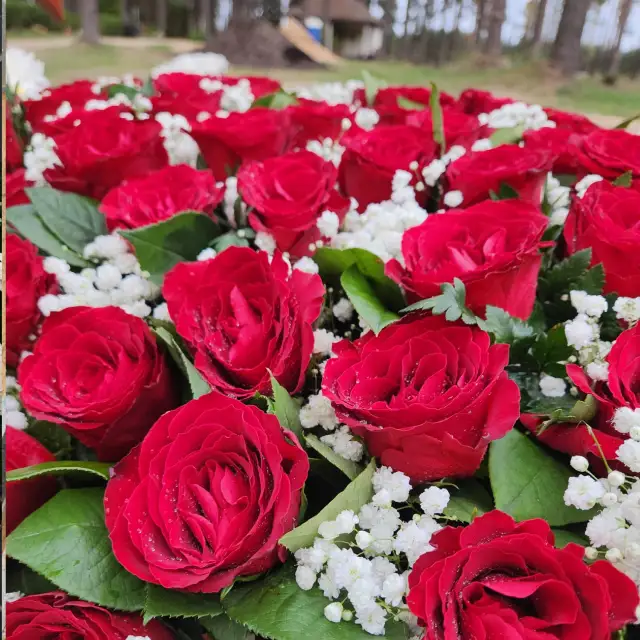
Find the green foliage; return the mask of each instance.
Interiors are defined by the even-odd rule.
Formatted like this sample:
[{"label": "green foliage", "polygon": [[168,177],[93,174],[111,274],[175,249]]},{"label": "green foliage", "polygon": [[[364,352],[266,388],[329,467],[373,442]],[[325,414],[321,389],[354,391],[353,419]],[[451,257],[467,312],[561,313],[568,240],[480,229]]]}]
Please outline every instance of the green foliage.
[{"label": "green foliage", "polygon": [[275,414],[282,427],[294,433],[302,445],[304,441],[302,427],[300,421],[300,402],[291,397],[287,390],[271,375],[271,383],[273,396],[273,400],[269,403],[269,413]]},{"label": "green foliage", "polygon": [[422,111],[426,109],[426,107],[424,104],[410,100],[402,96],[398,96],[397,101],[398,107],[406,110],[415,111]]},{"label": "green foliage", "polygon": [[214,617],[200,619],[200,622],[214,640],[249,640],[253,635],[249,629],[235,622],[225,614]]},{"label": "green foliage", "polygon": [[565,505],[563,497],[570,477],[574,475],[567,465],[555,458],[553,454],[531,438],[514,428],[501,439],[491,443],[489,457],[489,472],[496,508],[509,514],[519,521],[535,518],[542,518],[552,526],[561,527],[573,523],[586,521],[593,516],[593,511],[581,511]]},{"label": "green foliage", "polygon": [[489,193],[491,200],[496,201],[500,201],[514,199],[519,199],[519,195],[517,191],[509,185],[504,182],[500,184],[500,187],[497,193],[491,190]]},{"label": "green foliage", "polygon": [[424,310],[431,310],[434,315],[440,315],[444,314],[447,321],[454,322],[460,319],[466,324],[476,324],[477,320],[476,315],[466,307],[466,289],[464,283],[456,277],[452,283],[445,283],[441,285],[442,294],[417,302],[402,310],[405,312]]},{"label": "green foliage", "polygon": [[628,188],[631,186],[633,178],[633,171],[627,171],[619,176],[611,183],[615,186]]},{"label": "green foliage", "polygon": [[520,125],[512,128],[501,128],[494,131],[494,133],[489,137],[493,147],[499,146],[505,144],[511,144],[519,142],[522,138],[524,131],[524,126]]},{"label": "green foliage", "polygon": [[304,441],[308,448],[312,449],[330,463],[336,467],[347,476],[350,480],[354,480],[363,470],[361,466],[354,462],[346,459],[336,453],[327,445],[322,442],[319,438],[312,434],[304,436]]},{"label": "green foliage", "polygon": [[431,84],[430,107],[432,116],[433,140],[439,145],[441,153],[444,154],[446,150],[446,146],[445,133],[442,108],[440,101],[440,93],[436,84],[432,82]]},{"label": "green foliage", "polygon": [[281,110],[298,104],[297,97],[283,90],[278,90],[280,91],[265,95],[255,100],[251,106],[251,108],[262,107],[277,110]]},{"label": "green foliage", "polygon": [[44,475],[87,474],[98,477],[104,480],[109,480],[111,464],[98,462],[72,461],[57,461],[43,463],[9,471],[6,474],[6,481],[10,482],[24,480]]},{"label": "green foliage", "polygon": [[129,100],[133,101],[136,97],[136,96],[142,92],[138,88],[123,84],[116,84],[108,86],[106,90],[109,100],[119,94],[125,95]]},{"label": "green foliage", "polygon": [[458,489],[449,489],[451,497],[443,515],[459,521],[467,523],[471,522],[476,516],[484,514],[493,509],[493,502],[490,494],[479,481],[473,478],[456,482]]},{"label": "green foliage", "polygon": [[191,593],[182,591],[165,589],[157,585],[147,584],[144,608],[144,624],[155,617],[187,618],[191,617],[200,618],[208,616],[216,616],[222,613],[219,596],[212,594]]},{"label": "green foliage", "polygon": [[478,321],[479,326],[484,330],[492,334],[496,342],[512,344],[518,340],[531,337],[535,332],[534,328],[529,324],[519,319],[514,318],[501,308],[489,305],[486,308],[486,319]]},{"label": "green foliage", "polygon": [[384,80],[376,77],[366,70],[362,70],[362,79],[364,83],[365,94],[368,107],[374,104],[376,96],[379,90],[388,86],[388,83]]},{"label": "green foliage", "polygon": [[36,421],[29,425],[26,430],[27,433],[36,439],[42,444],[58,459],[65,459],[70,455],[73,450],[73,444],[71,436],[60,426],[56,424],[44,421]]},{"label": "green foliage", "polygon": [[249,239],[255,238],[255,232],[249,229],[243,229],[244,234],[241,238],[236,230],[230,231],[218,237],[210,245],[218,254],[227,248],[232,246],[245,247],[250,247]]},{"label": "green foliage", "polygon": [[636,113],[636,114],[630,117],[625,119],[618,124],[615,128],[616,129],[625,129],[631,124],[635,121],[640,118],[640,113]]},{"label": "green foliage", "polygon": [[371,460],[368,466],[339,494],[317,515],[283,536],[279,542],[290,551],[294,552],[301,548],[312,546],[320,524],[325,521],[335,519],[341,511],[349,509],[357,513],[361,507],[370,501],[373,494],[372,483],[373,474],[376,468],[375,460]]}]

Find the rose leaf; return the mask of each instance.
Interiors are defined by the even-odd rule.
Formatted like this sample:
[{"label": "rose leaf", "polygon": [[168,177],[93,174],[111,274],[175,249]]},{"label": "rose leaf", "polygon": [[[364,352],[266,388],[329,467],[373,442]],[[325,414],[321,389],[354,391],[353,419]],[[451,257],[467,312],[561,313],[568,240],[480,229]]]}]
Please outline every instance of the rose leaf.
[{"label": "rose leaf", "polygon": [[354,480],[362,471],[362,467],[356,463],[339,455],[330,447],[324,443],[315,435],[309,433],[304,439],[308,447],[313,449],[325,459],[336,467],[346,475],[350,480]]},{"label": "rose leaf", "polygon": [[585,536],[575,532],[563,529],[554,528],[553,531],[555,538],[555,546],[560,549],[566,547],[568,544],[573,543],[585,547],[589,545],[589,541]]},{"label": "rose leaf", "polygon": [[366,70],[362,70],[362,77],[364,85],[367,106],[371,106],[374,104],[376,96],[379,90],[388,86],[386,81],[376,77]]},{"label": "rose leaf", "polygon": [[[257,636],[277,640],[371,640],[372,636],[353,622],[332,623],[324,617],[324,607],[330,602],[316,586],[308,591],[301,590],[295,580],[295,568],[291,565],[285,565],[267,576],[263,581],[249,585],[238,586],[222,601],[226,612],[231,619],[248,628]],[[386,624],[384,637],[393,640],[404,640],[409,636],[406,626],[402,623],[389,620]]]},{"label": "rose leaf", "polygon": [[444,511],[444,515],[459,521],[468,523],[472,521],[477,515],[481,515],[493,509],[493,502],[491,496],[481,483],[472,478],[456,482],[459,490],[450,490],[451,497],[447,506]]},{"label": "rose leaf", "polygon": [[524,125],[519,125],[512,128],[500,128],[494,131],[494,133],[489,137],[493,147],[499,146],[505,144],[510,144],[518,142],[521,140],[524,132]]},{"label": "rose leaf", "polygon": [[446,144],[442,109],[440,101],[440,93],[436,84],[432,82],[431,85],[430,106],[432,117],[433,140],[439,145],[442,154],[444,154],[446,150]]},{"label": "rose leaf", "polygon": [[541,518],[547,521],[551,526],[562,527],[569,524],[587,521],[594,515],[593,511],[582,511],[566,505],[564,501],[564,495],[569,479],[573,474],[569,467],[531,438],[514,428],[501,439],[491,443],[489,455],[489,469],[491,486],[493,491],[496,509],[504,511],[519,521],[535,518]]},{"label": "rose leaf", "polygon": [[406,110],[417,111],[422,111],[426,109],[426,105],[422,103],[416,102],[406,98],[403,96],[398,96],[397,101],[398,107]]},{"label": "rose leaf", "polygon": [[200,619],[200,623],[215,640],[248,640],[253,634],[249,629],[235,622],[225,614],[214,617]]},{"label": "rose leaf", "polygon": [[303,433],[299,415],[300,411],[300,406],[298,402],[292,398],[286,389],[271,375],[271,383],[273,394],[273,401],[269,403],[269,412],[276,416],[282,427],[294,433],[302,443]]},{"label": "rose leaf", "polygon": [[185,618],[197,618],[217,616],[223,614],[219,596],[212,594],[192,593],[171,589],[166,589],[157,585],[147,584],[146,595],[144,607],[144,623],[147,624],[149,620],[158,617]]},{"label": "rose leaf", "polygon": [[77,461],[57,461],[42,463],[9,471],[6,474],[6,481],[10,482],[24,480],[44,475],[65,475],[71,473],[82,473],[96,476],[104,480],[109,480],[111,464],[109,463]]},{"label": "rose leaf", "polygon": [[376,466],[375,459],[372,459],[366,468],[339,494],[315,516],[283,536],[278,542],[292,552],[305,547],[312,546],[314,540],[317,535],[318,528],[323,521],[335,519],[343,510],[351,510],[356,513],[366,504],[370,501],[373,494],[372,479]]},{"label": "rose leaf", "polygon": [[114,556],[104,520],[103,490],[98,488],[64,489],[28,517],[6,538],[6,551],[8,556],[18,560],[68,593],[82,599],[105,607],[127,611],[141,610],[144,604],[145,584],[122,567]]}]

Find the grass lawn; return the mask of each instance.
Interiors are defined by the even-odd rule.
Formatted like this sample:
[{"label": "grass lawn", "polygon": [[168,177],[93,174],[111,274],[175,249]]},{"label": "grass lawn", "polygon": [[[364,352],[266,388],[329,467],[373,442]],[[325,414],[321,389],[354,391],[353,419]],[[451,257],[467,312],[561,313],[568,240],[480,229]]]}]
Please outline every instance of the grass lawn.
[{"label": "grass lawn", "polygon": [[[400,62],[349,62],[337,69],[285,69],[233,68],[232,73],[241,74],[248,73],[268,75],[278,79],[288,85],[324,81],[336,81],[360,77],[361,71],[366,68],[373,74],[395,84],[425,85],[435,81],[441,89],[456,94],[469,86],[491,90],[499,94],[514,96],[523,100],[603,117],[603,124],[615,124],[617,120],[640,112],[640,81],[622,80],[614,87],[605,86],[598,78],[582,78],[567,82],[554,76],[542,65],[524,61],[510,61],[500,68],[480,68],[466,61],[437,68]],[[47,47],[43,38],[31,35],[27,38],[9,33],[7,43],[33,50],[45,62],[47,74],[53,83],[67,82],[77,78],[132,73],[144,77],[151,67],[169,59],[175,54],[170,41],[151,41],[146,46],[141,39],[136,46],[120,43],[116,46],[105,44],[94,47],[75,43],[65,46],[56,45]]]}]

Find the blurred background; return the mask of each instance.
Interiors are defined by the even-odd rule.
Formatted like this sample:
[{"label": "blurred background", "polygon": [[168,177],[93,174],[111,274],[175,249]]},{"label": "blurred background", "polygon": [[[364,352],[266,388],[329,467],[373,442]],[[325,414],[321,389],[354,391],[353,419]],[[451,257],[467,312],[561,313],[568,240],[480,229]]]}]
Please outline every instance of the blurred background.
[{"label": "blurred background", "polygon": [[64,0],[65,19],[57,22],[34,0],[6,0],[7,43],[33,52],[46,63],[47,74],[55,84],[80,77],[131,73],[146,75],[151,67],[179,53],[206,50],[224,54],[232,64],[232,72],[270,75],[284,82],[299,83],[358,78],[363,68],[393,83],[420,84],[435,80],[442,89],[455,93],[468,86],[488,89],[526,100],[608,118],[628,116],[640,111],[640,0],[77,0]]}]

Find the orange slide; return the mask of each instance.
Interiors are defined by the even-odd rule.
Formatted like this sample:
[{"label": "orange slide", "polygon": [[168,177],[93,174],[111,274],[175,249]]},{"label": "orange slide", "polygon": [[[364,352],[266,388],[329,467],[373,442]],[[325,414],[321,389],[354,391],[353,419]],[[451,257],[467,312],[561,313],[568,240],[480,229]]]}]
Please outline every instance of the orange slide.
[{"label": "orange slide", "polygon": [[38,0],[38,4],[39,4],[47,11],[52,15],[59,20],[63,20],[64,14],[63,0]]}]

